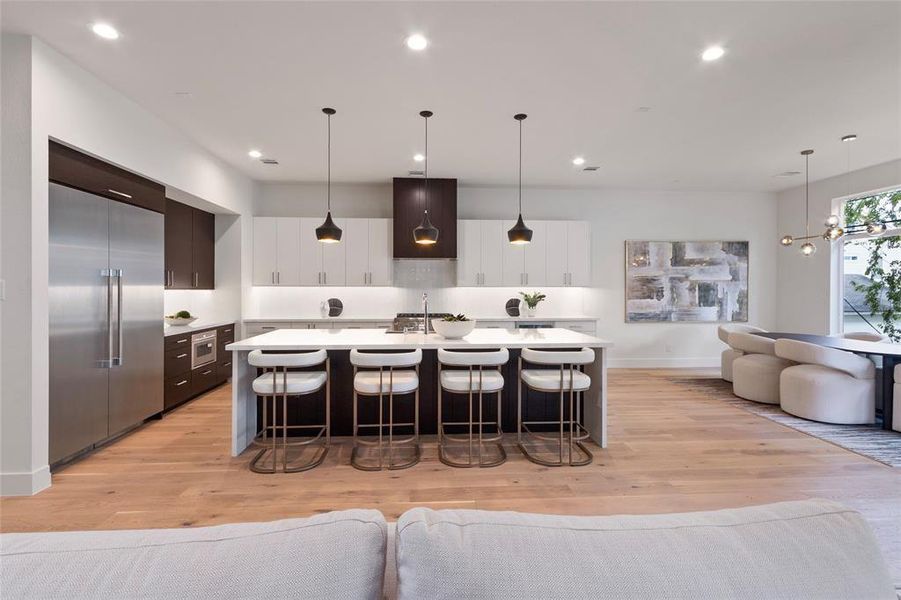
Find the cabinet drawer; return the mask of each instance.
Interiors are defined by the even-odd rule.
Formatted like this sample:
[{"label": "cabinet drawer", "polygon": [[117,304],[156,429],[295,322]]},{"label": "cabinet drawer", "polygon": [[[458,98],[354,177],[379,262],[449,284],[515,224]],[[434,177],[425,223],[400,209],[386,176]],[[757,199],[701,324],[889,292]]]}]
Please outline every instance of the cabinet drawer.
[{"label": "cabinet drawer", "polygon": [[593,335],[596,333],[596,323],[593,321],[566,321],[564,322],[556,322],[555,327],[566,329],[586,334]]},{"label": "cabinet drawer", "polygon": [[279,329],[291,329],[291,322],[254,322],[254,323],[245,323],[245,335],[248,337],[255,336]]},{"label": "cabinet drawer", "polygon": [[164,394],[164,408],[168,409],[185,401],[192,396],[191,373],[189,372],[179,377],[176,377],[166,380]]},{"label": "cabinet drawer", "polygon": [[225,345],[234,341],[235,337],[235,327],[233,323],[229,325],[217,328],[217,340],[220,345]]},{"label": "cabinet drawer", "polygon": [[206,391],[219,383],[217,372],[217,365],[214,363],[194,370],[191,374],[191,390],[193,394],[198,394]]},{"label": "cabinet drawer", "polygon": [[232,362],[231,353],[228,353],[227,358],[220,360],[217,364],[217,376],[219,381],[224,381],[232,377]]},{"label": "cabinet drawer", "polygon": [[181,334],[165,337],[164,342],[164,350],[167,352],[183,348],[190,351],[191,333],[184,333],[186,334]]},{"label": "cabinet drawer", "polygon": [[165,377],[168,379],[189,373],[191,370],[191,363],[190,346],[182,347],[165,353],[164,368]]}]

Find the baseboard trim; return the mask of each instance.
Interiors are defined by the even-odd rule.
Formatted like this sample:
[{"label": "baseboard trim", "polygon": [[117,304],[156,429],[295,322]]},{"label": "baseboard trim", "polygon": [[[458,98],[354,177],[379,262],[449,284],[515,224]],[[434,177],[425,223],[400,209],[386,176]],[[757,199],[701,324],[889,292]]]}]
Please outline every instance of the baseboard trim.
[{"label": "baseboard trim", "polygon": [[29,496],[34,495],[51,486],[51,473],[48,465],[40,468],[32,472],[20,472],[0,473],[0,496]]},{"label": "baseboard trim", "polygon": [[636,369],[659,368],[712,368],[720,366],[720,356],[715,357],[667,358],[611,358],[608,363],[608,368]]}]

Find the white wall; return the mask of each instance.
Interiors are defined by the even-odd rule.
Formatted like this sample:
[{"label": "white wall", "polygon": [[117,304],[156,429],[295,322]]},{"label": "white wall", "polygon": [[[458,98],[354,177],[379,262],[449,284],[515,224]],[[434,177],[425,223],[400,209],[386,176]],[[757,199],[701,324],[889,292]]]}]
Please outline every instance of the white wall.
[{"label": "white wall", "polygon": [[[826,240],[816,239],[817,252],[811,257],[801,256],[798,241],[791,247],[778,247],[778,278],[776,304],[777,314],[777,326],[778,330],[820,334],[838,333],[833,317],[837,309],[833,307],[837,296],[832,287],[831,265],[835,262],[834,249]],[[901,159],[855,171],[849,174],[812,182],[810,186],[810,226],[812,234],[824,231],[823,220],[838,209],[838,199],[892,186],[901,186]],[[798,236],[805,233],[805,205],[804,186],[799,186],[778,194],[778,237],[787,234]]]},{"label": "white wall", "polygon": [[[550,298],[540,314],[547,316],[577,316],[572,313],[598,317],[598,334],[615,342],[612,366],[650,367],[655,366],[717,366],[722,346],[716,337],[716,324],[627,324],[624,320],[624,241],[629,239],[692,240],[748,240],[750,244],[750,322],[769,328],[776,324],[775,306],[777,215],[775,195],[765,193],[636,191],[537,188],[524,191],[525,219],[580,219],[592,222],[592,288],[548,289]],[[317,316],[320,301],[332,293],[342,298],[350,314],[364,317],[389,315],[398,310],[417,310],[418,291],[389,288],[337,288],[328,290],[313,288],[252,288],[244,317],[274,317]],[[261,184],[254,213],[263,216],[320,216],[324,214],[324,186],[317,184]],[[519,288],[452,288],[430,291],[433,309],[459,310],[480,316],[502,313],[504,300],[514,295]],[[333,186],[333,215],[349,217],[386,217],[391,215],[391,187],[388,183],[370,186]],[[458,218],[511,219],[516,209],[516,190],[512,187],[462,187],[458,188]]]},{"label": "white wall", "polygon": [[[49,485],[48,458],[48,223],[48,139],[53,138],[184,192],[203,207],[215,207],[218,212],[250,215],[255,184],[192,142],[185,136],[37,39],[19,35],[3,34],[3,140],[2,275],[6,282],[7,299],[2,306],[3,340],[2,418],[3,438],[0,442],[0,494],[29,494]],[[241,282],[249,282],[249,265],[233,259],[241,254],[239,241],[251,240],[251,219],[217,217],[217,252],[223,252],[232,261],[217,260],[217,277],[223,276],[227,284],[211,295],[207,305],[211,313],[223,306],[223,318],[238,318],[241,311]],[[29,129],[28,135],[7,126],[8,106],[17,107],[19,122]],[[16,174],[7,184],[7,172]]]}]

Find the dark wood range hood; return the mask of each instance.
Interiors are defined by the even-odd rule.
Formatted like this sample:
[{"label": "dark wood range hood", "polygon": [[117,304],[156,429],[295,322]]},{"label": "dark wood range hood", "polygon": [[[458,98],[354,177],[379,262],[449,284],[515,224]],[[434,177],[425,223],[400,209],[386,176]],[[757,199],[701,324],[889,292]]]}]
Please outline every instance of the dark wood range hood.
[{"label": "dark wood range hood", "polygon": [[413,230],[420,224],[426,204],[425,193],[425,180],[421,178],[393,178],[393,255],[395,259],[457,259],[457,179],[428,179],[429,213],[431,221],[439,230],[438,242],[433,245],[424,245],[416,244],[413,239]]}]

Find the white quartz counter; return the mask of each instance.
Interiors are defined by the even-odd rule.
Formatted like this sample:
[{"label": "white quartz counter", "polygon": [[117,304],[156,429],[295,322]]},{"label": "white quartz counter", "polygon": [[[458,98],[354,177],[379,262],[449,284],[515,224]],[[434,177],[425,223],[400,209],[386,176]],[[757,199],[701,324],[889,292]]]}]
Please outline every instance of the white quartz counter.
[{"label": "white quartz counter", "polygon": [[[252,317],[241,319],[246,323],[269,323],[292,322],[345,322],[349,323],[360,322],[389,322],[393,320],[395,315],[383,316],[359,317],[348,317],[344,316],[334,317],[274,317],[270,318]],[[539,314],[534,317],[521,316],[517,317],[511,317],[507,315],[499,316],[472,316],[472,320],[491,322],[520,322],[535,321],[539,322],[558,321],[596,321],[598,317],[582,316],[556,316]]]},{"label": "white quartz counter", "polygon": [[224,321],[203,321],[199,320],[187,325],[168,325],[164,323],[164,337],[172,336],[187,333],[192,333],[199,331],[235,324],[236,320]]},{"label": "white quartz counter", "polygon": [[347,350],[351,349],[372,350],[382,349],[493,348],[503,347],[510,348],[569,348],[576,347],[609,348],[613,343],[603,339],[569,330],[556,328],[538,329],[477,329],[462,339],[446,339],[437,334],[407,333],[388,333],[382,329],[280,329],[238,341],[226,346],[227,351],[272,350]]}]

